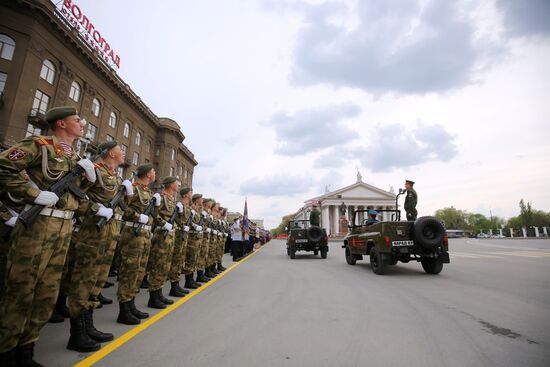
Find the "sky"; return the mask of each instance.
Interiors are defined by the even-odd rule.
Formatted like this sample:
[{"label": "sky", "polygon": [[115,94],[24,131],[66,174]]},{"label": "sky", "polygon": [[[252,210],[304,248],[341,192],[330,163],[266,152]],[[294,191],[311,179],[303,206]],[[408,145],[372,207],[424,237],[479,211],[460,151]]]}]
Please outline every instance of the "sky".
[{"label": "sky", "polygon": [[550,212],[550,0],[528,0],[447,1],[443,0],[344,0],[340,1],[240,0],[151,1],[131,0],[73,0],[121,57],[118,73],[157,115],[177,120],[186,138],[184,142],[199,162],[193,177],[194,191],[214,198],[232,211],[242,211],[246,197],[251,218],[263,218],[267,229],[279,225],[282,216],[299,210],[305,200],[355,183],[358,170],[365,182],[385,190],[402,188],[406,178],[416,181],[419,215],[431,215],[438,209],[451,206],[462,210],[507,218],[518,214],[520,198],[532,203],[534,208]]}]

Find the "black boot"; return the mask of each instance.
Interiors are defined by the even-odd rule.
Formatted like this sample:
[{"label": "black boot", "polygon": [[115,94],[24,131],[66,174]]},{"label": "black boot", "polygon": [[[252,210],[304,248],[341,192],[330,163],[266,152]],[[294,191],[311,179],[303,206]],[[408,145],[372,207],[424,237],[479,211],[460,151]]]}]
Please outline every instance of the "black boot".
[{"label": "black boot", "polygon": [[205,276],[202,270],[198,270],[197,273],[197,279],[196,281],[201,283],[205,283],[209,281],[210,279],[206,277]]},{"label": "black boot", "polygon": [[174,301],[163,296],[162,289],[162,288],[158,290],[159,294],[159,297],[161,301],[167,305],[170,305],[174,303]]},{"label": "black boot", "polygon": [[67,349],[76,351],[81,352],[91,352],[99,350],[101,347],[101,345],[87,335],[86,328],[85,316],[87,312],[85,311],[80,313],[77,317],[71,317],[70,320],[71,327],[70,328],[70,336],[69,341],[67,345]]},{"label": "black boot", "polygon": [[100,293],[97,298],[97,299],[100,303],[104,305],[108,304],[112,304],[114,300],[107,298]]},{"label": "black boot", "polygon": [[169,296],[176,297],[184,297],[186,293],[184,291],[179,285],[179,282],[171,282],[171,288],[169,294]]},{"label": "black boot", "polygon": [[210,267],[211,273],[215,274],[216,276],[222,273],[218,270],[216,264],[215,264]]},{"label": "black boot", "polygon": [[100,331],[95,328],[93,320],[93,310],[88,310],[85,314],[85,324],[86,332],[88,336],[96,341],[101,343],[111,341],[114,339],[114,335],[111,333],[105,333]]},{"label": "black boot", "polygon": [[118,275],[118,272],[115,266],[111,266],[111,267],[109,271],[108,277],[114,277]]},{"label": "black boot", "polygon": [[145,275],[141,283],[140,288],[143,289],[148,289],[150,287],[150,283],[148,281],[148,275]]},{"label": "black boot", "polygon": [[104,284],[103,288],[108,288],[115,285],[114,284],[114,283],[108,281],[107,280]]},{"label": "black boot", "polygon": [[190,289],[196,289],[200,286],[194,281],[193,277],[193,273],[191,273],[185,275],[185,279],[186,279],[184,287]]},{"label": "black boot", "polygon": [[54,308],[53,312],[48,322],[51,323],[60,323],[64,321],[65,317],[58,312],[57,309]]},{"label": "black boot", "polygon": [[224,267],[221,262],[217,264],[217,269],[222,272],[228,269]]},{"label": "black boot", "polygon": [[148,303],[148,307],[154,308],[157,309],[163,309],[167,307],[165,303],[160,299],[159,293],[160,289],[155,291],[149,291],[150,295]]},{"label": "black boot", "polygon": [[205,270],[205,273],[204,273],[206,277],[212,278],[216,277],[216,274],[213,273],[211,267],[207,267]]},{"label": "black boot", "polygon": [[17,346],[14,351],[14,366],[29,367],[45,367],[33,360],[34,350],[34,342],[31,343],[21,346]]},{"label": "black boot", "polygon": [[13,348],[12,350],[6,352],[0,353],[0,366],[13,367],[15,367],[14,352]]},{"label": "black boot", "polygon": [[120,323],[128,325],[135,325],[140,324],[140,319],[138,318],[131,312],[130,307],[131,301],[127,301],[129,302],[119,302],[119,314],[117,320],[118,323]]},{"label": "black boot", "polygon": [[130,301],[130,310],[133,315],[139,319],[144,319],[149,317],[149,313],[138,310],[135,305],[135,298]]},{"label": "black boot", "polygon": [[68,295],[65,295],[59,294],[56,304],[55,308],[59,314],[66,318],[70,318],[70,313],[68,308],[66,304],[67,296]]}]

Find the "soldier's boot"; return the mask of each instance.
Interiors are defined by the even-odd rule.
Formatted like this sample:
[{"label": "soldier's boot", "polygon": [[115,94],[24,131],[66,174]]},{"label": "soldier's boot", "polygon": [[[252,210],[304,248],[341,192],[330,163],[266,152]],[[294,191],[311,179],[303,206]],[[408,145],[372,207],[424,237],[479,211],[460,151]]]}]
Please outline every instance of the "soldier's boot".
[{"label": "soldier's boot", "polygon": [[220,261],[217,265],[217,269],[222,272],[228,269],[224,267]]},{"label": "soldier's boot", "polygon": [[211,273],[215,275],[216,276],[222,273],[220,272],[222,271],[217,270],[217,268],[216,264],[215,264],[210,267]]},{"label": "soldier's boot", "polygon": [[185,282],[184,287],[190,289],[197,289],[199,286],[199,284],[194,281],[193,277],[193,273],[191,273],[185,275]]},{"label": "soldier's boot", "polygon": [[85,314],[85,326],[87,335],[94,340],[100,343],[111,341],[114,339],[114,335],[111,333],[105,333],[100,331],[96,329],[93,320],[93,310],[88,310]]},{"label": "soldier's boot", "polygon": [[131,311],[130,309],[130,305],[131,301],[127,301],[129,302],[119,302],[119,314],[117,320],[118,323],[120,323],[128,325],[135,325],[140,324],[140,319],[135,316]]},{"label": "soldier's boot", "polygon": [[212,267],[211,266],[204,269],[206,270],[204,274],[205,274],[206,277],[212,278],[216,277],[216,273],[215,275],[212,271]]},{"label": "soldier's boot", "polygon": [[159,290],[154,290],[156,291],[151,291],[149,292],[149,296],[148,307],[149,307],[157,309],[163,309],[167,307],[161,300],[159,296]]},{"label": "soldier's boot", "polygon": [[60,323],[64,321],[65,317],[62,315],[54,308],[54,309],[50,318],[48,321],[50,323]]},{"label": "soldier's boot", "polygon": [[148,280],[148,275],[146,274],[143,279],[140,286],[141,289],[148,289],[150,286],[150,284]]},{"label": "soldier's boot", "polygon": [[117,272],[116,266],[111,266],[109,270],[109,272],[108,276],[110,277],[114,277],[118,275],[118,270]]},{"label": "soldier's boot", "polygon": [[114,283],[108,281],[107,280],[104,284],[103,288],[108,288],[115,285],[114,284]]},{"label": "soldier's boot", "polygon": [[169,296],[176,297],[184,297],[186,294],[183,289],[179,286],[179,282],[171,282],[171,288],[169,294]]},{"label": "soldier's boot", "polygon": [[60,294],[59,295],[57,299],[55,308],[59,314],[63,316],[64,318],[68,318],[70,317],[70,313],[68,308],[66,304],[67,296],[68,295],[64,295]]},{"label": "soldier's boot", "polygon": [[13,367],[15,367],[14,352],[14,350],[11,350],[6,352],[0,353],[0,366]]},{"label": "soldier's boot", "polygon": [[85,311],[80,313],[77,317],[71,317],[70,320],[71,327],[70,328],[70,336],[69,341],[67,345],[67,349],[76,351],[81,352],[90,352],[99,350],[101,347],[101,345],[89,336],[86,331],[86,325],[85,316],[87,312]]},{"label": "soldier's boot", "polygon": [[106,297],[101,294],[103,293],[100,293],[97,298],[97,299],[100,303],[104,305],[108,304],[112,304],[113,302],[113,300]]},{"label": "soldier's boot", "polygon": [[163,292],[162,294],[162,289],[163,288],[159,289],[159,297],[161,301],[167,305],[170,305],[174,303],[174,301],[168,298],[164,297]]},{"label": "soldier's boot", "polygon": [[21,346],[17,346],[14,351],[14,366],[29,367],[44,367],[44,366],[33,360],[34,350],[34,342]]},{"label": "soldier's boot", "polygon": [[135,298],[130,301],[130,310],[133,315],[139,319],[145,319],[149,317],[149,315],[147,312],[143,312],[137,309],[135,305]]},{"label": "soldier's boot", "polygon": [[206,277],[205,276],[202,270],[198,270],[197,273],[197,279],[196,281],[201,283],[205,283],[209,281],[210,279]]}]

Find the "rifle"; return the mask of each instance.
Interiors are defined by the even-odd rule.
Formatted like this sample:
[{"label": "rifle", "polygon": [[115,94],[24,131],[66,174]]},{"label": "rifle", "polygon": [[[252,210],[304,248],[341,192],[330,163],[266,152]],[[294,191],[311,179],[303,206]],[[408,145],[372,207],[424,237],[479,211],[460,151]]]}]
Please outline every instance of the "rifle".
[{"label": "rifle", "polygon": [[[84,168],[78,165],[76,167],[49,188],[49,191],[55,193],[59,198],[68,190],[80,199],[84,199],[86,195],[76,184],[76,179],[81,176],[85,172]],[[42,210],[46,206],[38,204],[34,204],[31,208],[21,213],[19,218],[26,228],[27,228],[34,223]]]},{"label": "rifle", "polygon": [[[173,225],[176,220],[179,213],[178,210],[177,205],[173,212],[171,216],[167,222]],[[169,232],[168,230],[164,229],[163,237],[166,238]]]},{"label": "rifle", "polygon": [[[121,210],[125,211],[127,208],[127,206],[123,199],[126,193],[125,187],[121,185],[118,190],[116,194],[114,196],[109,202],[109,207],[113,209],[113,211],[115,210],[117,206],[120,207]],[[96,227],[97,231],[100,231],[103,226],[107,221],[107,218],[103,217],[101,217],[101,219],[96,223]],[[135,173],[133,173],[130,179],[135,175]]]},{"label": "rifle", "polygon": [[[155,205],[155,201],[156,201],[154,197],[152,197],[148,205],[145,210],[142,214],[149,216],[151,213],[154,209]],[[138,228],[137,226],[134,232],[136,237],[139,236],[140,231],[144,224],[143,223],[139,223]]]}]

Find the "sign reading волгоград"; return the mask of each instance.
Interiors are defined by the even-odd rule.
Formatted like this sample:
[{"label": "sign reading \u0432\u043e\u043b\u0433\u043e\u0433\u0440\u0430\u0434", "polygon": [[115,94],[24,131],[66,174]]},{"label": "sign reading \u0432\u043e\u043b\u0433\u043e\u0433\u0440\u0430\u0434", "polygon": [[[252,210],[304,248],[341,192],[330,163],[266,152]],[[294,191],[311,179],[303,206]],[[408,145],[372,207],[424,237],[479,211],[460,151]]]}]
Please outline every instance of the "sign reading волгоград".
[{"label": "sign reading \u0432\u043e\u043b\u0433\u043e\u0433\u0440\u0430\u0434", "polygon": [[56,15],[59,15],[69,25],[77,30],[80,36],[91,49],[97,51],[99,57],[109,66],[114,69],[120,68],[120,59],[111,46],[101,34],[90,20],[72,0],[63,0],[61,5],[61,1],[53,2],[56,6]]}]

